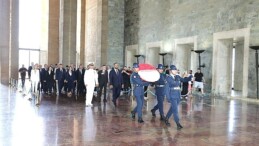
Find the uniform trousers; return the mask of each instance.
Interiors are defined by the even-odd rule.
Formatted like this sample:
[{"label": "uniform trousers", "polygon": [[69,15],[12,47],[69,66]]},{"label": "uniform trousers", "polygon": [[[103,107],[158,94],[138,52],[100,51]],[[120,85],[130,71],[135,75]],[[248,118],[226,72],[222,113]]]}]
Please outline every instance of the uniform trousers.
[{"label": "uniform trousers", "polygon": [[87,91],[86,96],[86,100],[85,104],[87,105],[91,105],[92,103],[91,104],[92,100],[94,91],[95,85],[87,85],[86,89]]},{"label": "uniform trousers", "polygon": [[175,96],[170,95],[170,98],[168,100],[169,103],[171,104],[167,114],[166,117],[168,119],[170,118],[173,113],[174,119],[174,121],[177,123],[179,123],[178,107],[180,100],[180,93],[179,91],[179,95],[174,97]]},{"label": "uniform trousers", "polygon": [[136,106],[133,111],[135,113],[137,112],[139,120],[141,117],[142,119],[142,111],[144,100],[144,91],[143,87],[139,86],[140,87],[135,87],[134,91],[133,93],[136,98],[137,105]]},{"label": "uniform trousers", "polygon": [[159,109],[160,115],[164,115],[163,107],[164,95],[156,95],[157,97],[157,103],[155,107],[153,109],[155,112],[158,108]]}]

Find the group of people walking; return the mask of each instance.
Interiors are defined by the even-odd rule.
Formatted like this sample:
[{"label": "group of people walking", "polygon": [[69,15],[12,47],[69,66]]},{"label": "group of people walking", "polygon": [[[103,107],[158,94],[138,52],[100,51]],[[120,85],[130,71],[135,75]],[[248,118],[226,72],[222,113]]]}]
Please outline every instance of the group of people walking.
[{"label": "group of people walking", "polygon": [[[134,62],[132,71],[129,67],[124,67],[123,69],[119,69],[119,64],[115,62],[112,69],[108,66],[104,65],[97,70],[91,62],[86,68],[81,65],[80,64],[77,70],[73,64],[64,68],[62,64],[59,64],[55,66],[45,64],[43,69],[37,64],[31,66],[28,71],[23,65],[19,70],[22,80],[22,86],[24,86],[26,72],[28,72],[29,78],[31,82],[31,89],[32,93],[36,93],[41,90],[45,93],[50,94],[56,91],[57,95],[67,93],[68,97],[74,93],[78,95],[86,94],[86,98],[85,105],[88,107],[92,107],[92,100],[94,91],[96,90],[98,102],[101,102],[101,98],[103,94],[103,102],[107,102],[106,95],[107,88],[112,90],[112,101],[115,107],[117,107],[117,100],[123,90],[127,92],[133,89],[133,93],[136,98],[137,105],[131,112],[132,119],[135,119],[137,114],[139,123],[143,123],[144,121],[142,117],[142,110],[144,102],[145,87],[150,85],[155,86],[155,94],[157,98],[157,103],[151,110],[152,116],[156,118],[156,111],[159,110],[160,116],[160,120],[164,121],[165,125],[170,126],[169,118],[173,115],[178,130],[183,128],[179,121],[178,109],[178,105],[180,101],[181,94],[181,90],[180,86],[187,82],[187,83],[191,82],[193,78],[192,74],[185,75],[181,77],[175,65],[170,66],[169,70],[165,71],[163,64],[158,64],[157,69],[160,75],[159,80],[154,83],[147,82],[141,79],[138,73],[139,71],[139,64]],[[194,87],[201,88],[203,78],[203,74],[199,70],[194,76]],[[170,107],[166,115],[164,113],[163,101],[165,97],[170,104]]]},{"label": "group of people walking", "polygon": [[116,100],[120,95],[122,89],[125,93],[129,91],[131,87],[130,82],[130,76],[132,72],[130,68],[126,67],[119,69],[119,64],[115,62],[112,70],[110,66],[103,65],[102,67],[96,68],[92,62],[85,67],[81,65],[76,69],[75,65],[71,64],[70,66],[63,67],[63,64],[49,65],[45,64],[43,68],[40,64],[33,64],[27,70],[23,65],[19,70],[22,82],[21,83],[22,88],[24,88],[26,73],[28,71],[28,77],[30,81],[31,85],[31,92],[34,93],[43,92],[41,93],[50,94],[55,93],[58,95],[68,94],[66,95],[70,98],[73,94],[75,95],[82,96],[86,95],[86,106],[92,106],[92,100],[94,91],[97,91],[97,98],[98,102],[101,102],[101,98],[103,94],[103,102],[107,102],[106,95],[107,97],[107,85],[112,90],[113,94],[113,103],[117,107]]}]

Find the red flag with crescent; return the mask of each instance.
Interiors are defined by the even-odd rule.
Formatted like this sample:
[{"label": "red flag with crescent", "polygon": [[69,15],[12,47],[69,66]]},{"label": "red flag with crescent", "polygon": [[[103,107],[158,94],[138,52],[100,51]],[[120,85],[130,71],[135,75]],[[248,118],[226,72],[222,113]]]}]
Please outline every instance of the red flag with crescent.
[{"label": "red flag with crescent", "polygon": [[138,73],[141,78],[142,79],[149,82],[154,82],[158,80],[159,80],[160,76],[160,74],[153,65],[147,64],[139,64],[139,71]]}]

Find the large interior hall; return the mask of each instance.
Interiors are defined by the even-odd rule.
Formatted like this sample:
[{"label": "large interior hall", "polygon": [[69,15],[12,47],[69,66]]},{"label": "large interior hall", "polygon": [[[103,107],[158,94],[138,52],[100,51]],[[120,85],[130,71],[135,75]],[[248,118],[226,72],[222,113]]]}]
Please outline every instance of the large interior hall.
[{"label": "large interior hall", "polygon": [[[0,129],[0,146],[143,146],[253,146],[258,145],[259,141],[259,87],[258,69],[259,31],[259,0],[0,0]],[[160,85],[155,81],[144,87],[131,81],[136,79],[137,69],[142,64],[148,64],[152,66],[153,71],[162,70],[165,76],[164,85]],[[169,77],[175,78],[174,73],[177,69],[177,76],[189,78],[192,74],[192,80],[187,81],[187,87],[182,80],[179,88],[168,88],[169,94],[163,95],[161,101],[158,93],[158,87],[165,87]],[[163,117],[160,110],[153,112],[154,106],[161,106],[166,116],[174,105],[170,98],[180,99],[171,117]],[[119,81],[118,96],[114,97],[116,87],[113,83],[112,70],[116,77],[122,75],[123,81]],[[179,97],[171,94],[174,89],[179,91]],[[195,75],[201,72],[202,76],[201,80],[195,80],[201,77]],[[141,82],[149,82],[144,79],[140,74]],[[136,106],[142,108],[134,113]],[[200,82],[203,86],[196,86],[196,82]],[[94,82],[93,87],[87,82]],[[51,79],[48,83],[47,73]],[[136,93],[137,89],[144,93]],[[177,112],[180,120],[176,120]],[[189,91],[183,94],[185,88]],[[140,97],[143,102],[140,107]],[[183,127],[179,128],[179,121]],[[158,64],[163,64],[161,69]]]}]

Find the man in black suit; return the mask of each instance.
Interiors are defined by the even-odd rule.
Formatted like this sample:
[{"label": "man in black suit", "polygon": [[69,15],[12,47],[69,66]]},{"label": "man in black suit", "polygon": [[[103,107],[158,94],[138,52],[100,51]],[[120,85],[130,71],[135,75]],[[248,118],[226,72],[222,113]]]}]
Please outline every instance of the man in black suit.
[{"label": "man in black suit", "polygon": [[41,76],[41,83],[42,89],[44,92],[45,93],[46,93],[48,88],[47,83],[48,69],[48,65],[46,64],[44,64],[44,68],[42,69],[40,73],[42,74],[40,74]]},{"label": "man in black suit", "polygon": [[118,97],[120,96],[121,88],[123,88],[123,78],[120,70],[119,69],[119,65],[118,63],[114,63],[114,68],[110,71],[109,76],[110,84],[110,88],[112,88],[113,92],[113,100],[112,100],[114,104],[115,108],[117,105],[117,103],[116,102]]},{"label": "man in black suit", "polygon": [[77,87],[77,95],[84,95],[85,93],[86,87],[85,89],[84,80],[84,76],[85,70],[82,64],[80,64],[79,67],[76,72]]},{"label": "man in black suit", "polygon": [[108,71],[106,69],[106,65],[103,65],[100,71],[98,71],[98,80],[99,86],[98,99],[99,103],[101,101],[102,91],[103,89],[104,91],[104,95],[103,102],[107,102],[106,96],[106,92],[108,80]]},{"label": "man in black suit", "polygon": [[57,80],[58,84],[58,94],[61,94],[61,91],[64,85],[65,73],[66,73],[65,69],[64,69],[62,64],[59,64],[59,68],[56,70],[55,79]]},{"label": "man in black suit", "polygon": [[24,87],[26,74],[27,70],[24,66],[23,64],[22,66],[19,70],[21,78],[22,84],[22,89]]},{"label": "man in black suit", "polygon": [[32,62],[30,67],[29,65],[28,71],[28,75],[30,81],[31,78],[31,70],[33,69],[34,63]]}]

